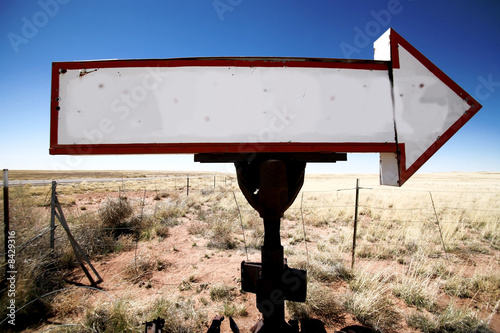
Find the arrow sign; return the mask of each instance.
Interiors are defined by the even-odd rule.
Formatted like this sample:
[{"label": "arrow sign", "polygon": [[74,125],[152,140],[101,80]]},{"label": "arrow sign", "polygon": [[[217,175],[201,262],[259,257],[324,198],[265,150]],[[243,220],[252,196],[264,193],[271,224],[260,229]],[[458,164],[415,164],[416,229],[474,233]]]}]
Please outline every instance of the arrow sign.
[{"label": "arrow sign", "polygon": [[255,153],[284,152],[309,153],[340,152],[380,153],[381,184],[400,186],[414,173],[463,125],[482,107],[477,102],[393,30],[389,29],[375,44],[375,60],[314,59],[310,58],[201,58],[145,60],[113,60],[53,63],[51,106],[51,154],[91,155],[95,154],[222,153]]}]

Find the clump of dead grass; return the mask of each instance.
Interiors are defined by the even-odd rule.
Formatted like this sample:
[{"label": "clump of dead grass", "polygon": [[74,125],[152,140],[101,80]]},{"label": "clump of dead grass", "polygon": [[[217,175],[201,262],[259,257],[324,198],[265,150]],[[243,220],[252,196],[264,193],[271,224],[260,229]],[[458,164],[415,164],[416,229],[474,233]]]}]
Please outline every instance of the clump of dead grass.
[{"label": "clump of dead grass", "polygon": [[137,255],[130,261],[124,269],[123,274],[125,280],[133,283],[137,283],[141,281],[147,280],[151,278],[154,270],[157,268],[157,261],[149,256],[145,255]]},{"label": "clump of dead grass", "polygon": [[338,302],[339,296],[332,291],[333,290],[317,282],[309,282],[307,288],[307,295],[306,302],[302,303],[296,302],[286,301],[286,308],[292,319],[301,320],[306,320],[315,318],[319,318],[326,323],[330,323],[337,322],[343,318],[344,314],[344,310],[341,303]]},{"label": "clump of dead grass", "polygon": [[84,332],[135,332],[141,325],[139,316],[134,311],[134,307],[129,298],[127,297],[123,297],[111,302],[104,302],[87,308],[81,323]]},{"label": "clump of dead grass", "polygon": [[392,274],[387,274],[383,271],[374,274],[367,271],[356,272],[354,277],[349,284],[351,291],[348,291],[344,297],[344,306],[347,311],[355,316],[360,322],[377,330],[382,332],[395,327],[398,323],[400,319],[400,315],[395,309],[390,297],[390,287],[389,282],[392,278]]},{"label": "clump of dead grass", "polygon": [[107,198],[105,202],[99,209],[99,215],[102,222],[106,227],[113,228],[118,228],[123,225],[124,220],[132,215],[133,209],[127,197],[125,196],[120,196],[117,198]]},{"label": "clump of dead grass", "polygon": [[245,317],[249,314],[244,304],[234,304],[234,302],[226,301],[224,301],[222,305],[219,313],[226,317]]}]

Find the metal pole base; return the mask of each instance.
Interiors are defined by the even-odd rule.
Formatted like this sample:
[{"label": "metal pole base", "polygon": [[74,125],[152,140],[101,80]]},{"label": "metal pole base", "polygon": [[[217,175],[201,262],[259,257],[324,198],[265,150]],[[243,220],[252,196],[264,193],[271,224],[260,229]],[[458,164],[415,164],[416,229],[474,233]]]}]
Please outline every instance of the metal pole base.
[{"label": "metal pole base", "polygon": [[243,193],[250,204],[258,211],[264,222],[264,244],[261,249],[261,257],[262,263],[242,263],[242,289],[248,291],[255,292],[257,296],[257,308],[262,313],[263,319],[262,326],[254,332],[298,332],[285,322],[285,299],[305,302],[306,286],[305,271],[289,269],[286,264],[280,238],[280,223],[285,211],[293,202],[302,186],[304,178],[305,163],[276,160],[265,160],[243,165],[237,165],[238,182]]}]

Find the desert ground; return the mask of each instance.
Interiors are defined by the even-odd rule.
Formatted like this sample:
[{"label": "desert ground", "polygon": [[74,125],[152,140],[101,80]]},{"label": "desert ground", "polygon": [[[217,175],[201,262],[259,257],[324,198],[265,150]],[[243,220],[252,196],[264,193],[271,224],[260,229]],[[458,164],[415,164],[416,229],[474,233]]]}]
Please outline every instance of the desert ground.
[{"label": "desert ground", "polygon": [[[257,213],[250,207],[239,190],[234,174],[150,171],[35,171],[9,170],[9,178],[20,180],[37,179],[48,180],[45,185],[12,185],[9,190],[10,229],[16,232],[16,326],[1,323],[1,330],[36,332],[142,332],[146,321],[161,317],[166,320],[165,332],[206,332],[214,315],[232,316],[243,333],[260,319],[255,304],[255,295],[240,290],[240,265],[242,261],[260,261],[260,248],[263,238],[263,224]],[[296,319],[305,324],[313,318],[323,321],[329,333],[349,325],[360,324],[381,332],[500,332],[500,173],[436,173],[416,175],[400,188],[379,186],[378,175],[307,175],[304,185],[295,202],[286,212],[281,224],[281,237],[289,267],[308,270],[308,294],[306,303],[287,302],[287,319]],[[116,180],[57,184],[57,197],[72,234],[103,280],[94,289],[78,263],[66,233],[57,220],[54,235],[54,249],[50,248],[51,180],[68,179],[112,178]],[[352,262],[356,178],[360,183],[355,256]],[[4,292],[1,299],[2,321],[6,316],[11,298]],[[224,320],[221,332],[230,332],[229,321]]]}]

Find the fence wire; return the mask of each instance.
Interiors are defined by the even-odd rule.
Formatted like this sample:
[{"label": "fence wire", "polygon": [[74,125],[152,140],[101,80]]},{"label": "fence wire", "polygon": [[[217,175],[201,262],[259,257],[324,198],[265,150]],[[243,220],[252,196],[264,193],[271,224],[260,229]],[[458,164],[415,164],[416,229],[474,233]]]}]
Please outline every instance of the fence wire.
[{"label": "fence wire", "polygon": [[[251,208],[238,190],[236,178],[232,176],[189,175],[185,176],[151,178],[140,181],[123,179],[119,181],[96,183],[84,182],[77,184],[58,184],[58,193],[72,230],[77,234],[91,233],[99,230],[126,233],[135,231],[137,227],[129,226],[95,227],[86,223],[91,219],[99,220],[104,205],[111,200],[125,196],[136,215],[156,215],[170,205],[176,206],[184,204],[190,200],[194,202],[189,204],[200,205],[197,201],[214,200],[208,210],[233,210],[241,214],[240,220],[234,220],[241,225],[243,232],[251,228],[248,224],[249,219],[258,219],[256,212]],[[358,245],[395,244],[381,237],[377,240],[366,241],[364,228],[388,227],[407,233],[406,238],[424,237],[416,228],[424,229],[436,223],[436,215],[439,224],[443,229],[443,238],[445,242],[456,242],[459,236],[454,228],[468,228],[477,233],[483,233],[481,241],[497,244],[499,236],[500,210],[500,192],[490,191],[455,191],[433,190],[434,204],[428,199],[429,191],[417,189],[401,189],[361,186],[360,191],[360,199],[358,207],[360,224],[361,226]],[[311,229],[319,226],[329,228],[339,225],[349,228],[354,218],[355,205],[354,200],[355,187],[344,187],[336,189],[317,191],[301,191],[301,203],[295,202],[285,214],[284,223],[302,220],[304,224],[297,233],[307,234],[312,237]],[[39,191],[36,211],[26,210],[22,217],[26,220],[39,220],[41,210],[46,216],[50,208],[51,187],[45,184]],[[19,252],[32,247],[40,242],[48,232],[47,225],[35,225],[29,230],[22,229],[24,241],[18,246]],[[112,249],[117,246],[115,242],[104,242],[93,246]],[[65,236],[60,227],[56,234],[55,241],[65,241]],[[223,208],[220,204],[236,191],[235,197],[232,199],[233,207],[227,202]],[[101,202],[96,204],[89,196],[98,196]],[[22,203],[13,210],[22,210],[28,202]],[[202,217],[204,211],[200,210],[193,218]],[[433,244],[434,240],[427,243],[420,240],[420,244]],[[436,235],[426,235],[431,240]],[[240,203],[240,207],[236,207],[235,200]],[[15,219],[11,227],[16,228]]]}]

